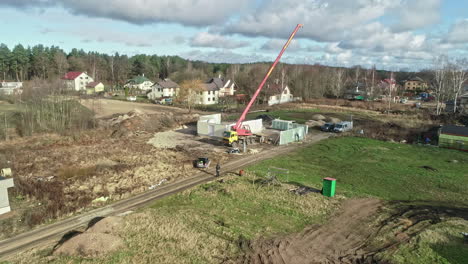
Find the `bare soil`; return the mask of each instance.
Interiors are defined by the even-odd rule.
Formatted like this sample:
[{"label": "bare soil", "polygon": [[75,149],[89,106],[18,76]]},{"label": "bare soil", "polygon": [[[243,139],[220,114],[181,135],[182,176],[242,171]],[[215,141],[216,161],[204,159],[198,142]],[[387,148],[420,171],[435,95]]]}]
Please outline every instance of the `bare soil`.
[{"label": "bare soil", "polygon": [[363,247],[366,243],[367,238],[375,231],[371,225],[371,217],[376,214],[382,203],[376,199],[353,199],[344,201],[341,214],[331,218],[328,223],[320,227],[314,226],[307,229],[300,233],[270,240],[261,240],[253,242],[250,246],[248,253],[237,261],[237,263],[253,263],[257,264],[264,263],[292,263],[296,264],[307,263],[354,263],[362,259],[367,250]]},{"label": "bare soil", "polygon": [[65,239],[57,245],[53,253],[55,255],[77,256],[86,257],[98,257],[118,250],[125,247],[124,240],[117,234],[122,227],[123,220],[118,217],[107,217],[102,219],[86,230],[85,232],[77,234],[68,239]]},{"label": "bare soil", "polygon": [[174,107],[143,103],[129,102],[117,100],[107,99],[88,99],[79,101],[86,107],[95,112],[97,118],[103,118],[112,116],[116,114],[124,114],[133,111],[138,110],[146,114],[156,114],[164,112],[175,113],[183,113],[185,114],[189,111]]}]

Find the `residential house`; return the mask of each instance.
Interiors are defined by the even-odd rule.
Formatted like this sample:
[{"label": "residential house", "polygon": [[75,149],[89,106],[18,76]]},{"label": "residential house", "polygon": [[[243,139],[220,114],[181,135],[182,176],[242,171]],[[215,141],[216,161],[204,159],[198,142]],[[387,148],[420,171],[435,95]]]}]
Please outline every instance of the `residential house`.
[{"label": "residential house", "polygon": [[9,201],[8,193],[7,189],[14,186],[13,178],[5,178],[0,176],[0,215],[11,211]]},{"label": "residential house", "polygon": [[9,82],[3,81],[1,82],[0,83],[0,93],[3,94],[9,95],[16,94],[21,94],[22,92],[23,83],[21,82]]},{"label": "residential house", "polygon": [[279,82],[279,80],[275,80],[277,81],[273,84],[271,84],[267,85],[265,92],[266,92],[268,105],[270,106],[272,105],[285,103],[294,101],[295,100],[292,94],[291,93],[290,89],[287,85],[283,87],[282,86]]},{"label": "residential house", "polygon": [[137,76],[127,81],[127,83],[123,86],[125,87],[133,89],[137,89],[143,91],[147,91],[151,90],[154,83],[150,80],[144,76],[144,74],[141,76]]},{"label": "residential house", "polygon": [[410,79],[405,81],[404,82],[404,87],[405,91],[426,91],[428,88],[428,83],[421,78],[419,77],[414,77]]},{"label": "residential house", "polygon": [[441,128],[439,132],[439,147],[446,148],[455,149],[464,151],[468,151],[468,127],[457,126],[453,125],[446,125]]},{"label": "residential house", "polygon": [[217,104],[219,101],[219,92],[220,88],[224,86],[224,83],[220,82],[214,78],[204,83],[204,91],[199,92],[199,95],[197,99],[197,104],[208,105]]},{"label": "residential house", "polygon": [[88,85],[86,87],[86,93],[88,94],[92,94],[104,92],[104,84],[101,82],[90,82],[92,83],[88,83]]},{"label": "residential house", "polygon": [[367,96],[367,92],[366,94],[367,87],[364,83],[358,82],[357,83],[347,86],[344,92],[343,93],[343,97],[344,99],[353,100],[364,100]]},{"label": "residential house", "polygon": [[179,85],[173,81],[169,79],[163,79],[165,80],[160,80],[154,84],[151,88],[151,92],[147,93],[147,97],[152,100],[163,98],[171,98],[177,95],[179,89]]},{"label": "residential house", "polygon": [[74,71],[73,72],[69,72],[65,74],[62,78],[65,82],[67,90],[68,89],[76,91],[85,91],[86,87],[89,83],[94,82],[93,78],[89,76],[86,72],[82,72]]},{"label": "residential house", "polygon": [[235,85],[234,81],[229,80],[225,81],[220,77],[218,78],[214,78],[209,81],[220,83],[222,82],[223,84],[223,86],[219,88],[219,97],[234,96],[235,92]]}]

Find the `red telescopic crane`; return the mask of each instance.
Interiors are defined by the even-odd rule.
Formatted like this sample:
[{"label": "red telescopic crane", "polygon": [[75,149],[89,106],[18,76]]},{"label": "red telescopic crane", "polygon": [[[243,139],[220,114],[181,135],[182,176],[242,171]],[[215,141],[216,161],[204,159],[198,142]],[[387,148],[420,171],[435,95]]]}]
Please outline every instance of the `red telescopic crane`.
[{"label": "red telescopic crane", "polygon": [[245,119],[246,116],[257,97],[260,92],[265,84],[267,80],[278,63],[283,54],[289,45],[299,29],[303,26],[302,24],[298,24],[283,47],[276,59],[269,69],[265,76],[263,80],[260,84],[250,101],[240,117],[236,123],[234,127],[232,127],[232,130],[237,132],[239,136],[248,136],[252,135],[251,131],[247,129],[242,128],[242,123]]}]

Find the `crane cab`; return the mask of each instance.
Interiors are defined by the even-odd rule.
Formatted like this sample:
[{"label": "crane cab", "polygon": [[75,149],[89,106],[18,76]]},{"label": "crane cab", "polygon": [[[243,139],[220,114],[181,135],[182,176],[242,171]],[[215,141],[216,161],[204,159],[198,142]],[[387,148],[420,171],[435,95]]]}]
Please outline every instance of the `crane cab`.
[{"label": "crane cab", "polygon": [[231,146],[232,145],[239,140],[238,133],[235,131],[225,131],[223,134],[223,142],[226,144]]}]

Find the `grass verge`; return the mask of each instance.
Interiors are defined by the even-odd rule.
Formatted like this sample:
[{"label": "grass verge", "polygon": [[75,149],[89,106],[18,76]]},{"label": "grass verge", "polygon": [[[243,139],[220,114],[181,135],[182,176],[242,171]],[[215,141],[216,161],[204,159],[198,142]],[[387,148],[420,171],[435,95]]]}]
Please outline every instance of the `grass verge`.
[{"label": "grass verge", "polygon": [[353,137],[343,137],[334,139],[329,139],[285,156],[272,159],[250,167],[251,171],[259,175],[267,175],[269,167],[278,167],[291,170],[288,176],[280,175],[281,181],[321,188],[323,177],[332,177],[337,179],[337,191],[347,196],[373,196],[388,200],[402,200],[413,201],[418,200],[444,202],[451,202],[468,204],[468,157],[466,153],[434,147],[430,147],[384,142],[370,139]]}]

